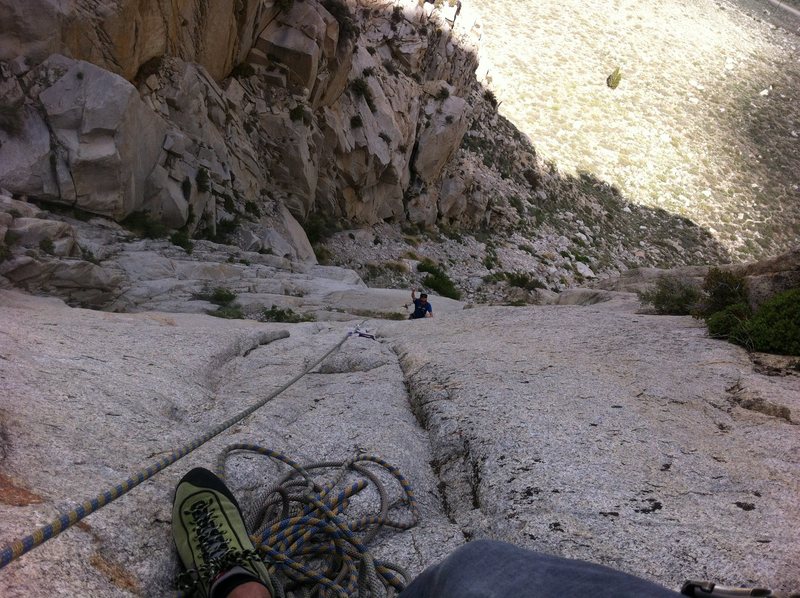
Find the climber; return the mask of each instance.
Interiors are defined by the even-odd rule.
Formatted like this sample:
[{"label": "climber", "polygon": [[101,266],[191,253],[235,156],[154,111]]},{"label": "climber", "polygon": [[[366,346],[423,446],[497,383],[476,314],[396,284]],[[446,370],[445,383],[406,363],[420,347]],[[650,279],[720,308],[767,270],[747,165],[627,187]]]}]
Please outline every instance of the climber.
[{"label": "climber", "polygon": [[416,298],[416,291],[412,288],[411,296],[414,307],[414,312],[409,317],[409,319],[419,319],[427,317],[432,318],[433,317],[431,304],[427,300],[427,293],[421,293],[419,299]]},{"label": "climber", "polygon": [[[478,540],[462,545],[440,563],[426,569],[400,593],[399,598],[506,598],[559,598],[565,596],[590,596],[598,598],[666,598],[680,595],[655,584],[600,565],[541,554],[498,541]],[[272,598],[275,594],[274,585],[266,566],[256,552],[248,534],[237,502],[222,480],[205,468],[194,468],[181,479],[175,493],[172,518],[173,536],[180,558],[187,570],[181,577],[181,589],[205,598]]]}]

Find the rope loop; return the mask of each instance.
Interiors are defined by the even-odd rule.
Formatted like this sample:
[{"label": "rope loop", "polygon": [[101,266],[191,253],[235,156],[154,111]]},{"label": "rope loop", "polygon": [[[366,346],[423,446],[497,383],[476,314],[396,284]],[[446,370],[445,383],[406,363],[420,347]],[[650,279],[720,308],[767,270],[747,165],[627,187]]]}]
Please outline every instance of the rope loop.
[{"label": "rope loop", "polygon": [[[419,513],[413,489],[399,469],[377,456],[360,454],[343,461],[318,462],[302,466],[281,452],[255,444],[240,443],[227,446],[218,457],[215,473],[224,480],[227,462],[234,453],[256,453],[290,469],[277,484],[266,489],[247,518],[248,528],[254,530],[251,539],[270,571],[278,598],[308,596],[351,598],[358,596],[392,596],[402,591],[409,579],[407,573],[397,565],[376,560],[366,547],[382,529],[408,530],[418,523]],[[358,499],[370,489],[378,504],[373,512],[364,512],[369,497]],[[348,517],[347,509],[358,502],[359,516]],[[392,501],[387,483],[394,485]],[[312,472],[327,480],[319,481],[312,476]]]}]

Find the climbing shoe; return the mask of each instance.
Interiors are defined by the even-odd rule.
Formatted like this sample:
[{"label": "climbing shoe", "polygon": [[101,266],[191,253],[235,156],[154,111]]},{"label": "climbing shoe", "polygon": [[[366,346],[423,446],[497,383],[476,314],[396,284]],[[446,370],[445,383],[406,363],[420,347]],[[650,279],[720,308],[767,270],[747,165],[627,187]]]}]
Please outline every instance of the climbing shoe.
[{"label": "climbing shoe", "polygon": [[238,503],[220,478],[205,468],[195,468],[186,474],[179,483],[175,493],[172,518],[173,537],[180,557],[186,569],[178,581],[179,589],[204,598],[223,598],[235,587],[248,582],[258,582],[265,586],[273,596],[273,587],[266,567],[256,552],[247,532]]}]

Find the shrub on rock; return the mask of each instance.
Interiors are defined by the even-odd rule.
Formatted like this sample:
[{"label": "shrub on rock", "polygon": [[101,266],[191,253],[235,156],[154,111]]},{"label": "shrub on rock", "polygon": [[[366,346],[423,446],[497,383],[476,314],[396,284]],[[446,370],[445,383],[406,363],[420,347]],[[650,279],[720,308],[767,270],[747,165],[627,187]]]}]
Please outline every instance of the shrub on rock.
[{"label": "shrub on rock", "polygon": [[727,307],[743,303],[748,304],[748,284],[743,276],[716,268],[711,268],[705,277],[703,285],[704,296],[697,313],[699,317],[707,318],[713,314],[725,310]]},{"label": "shrub on rock", "polygon": [[701,298],[701,291],[691,283],[683,279],[672,276],[661,276],[656,281],[654,289],[637,293],[639,299],[642,304],[650,304],[658,314],[667,315],[689,315],[694,313]]},{"label": "shrub on rock", "polygon": [[422,284],[436,292],[442,296],[458,300],[461,296],[460,292],[452,281],[441,267],[430,260],[426,259],[417,266],[418,271],[428,273],[422,281]]},{"label": "shrub on rock", "polygon": [[765,302],[751,319],[747,321],[744,327],[753,350],[765,352],[792,355],[800,355],[800,288],[779,293]]},{"label": "shrub on rock", "polygon": [[726,308],[709,316],[706,321],[709,334],[712,338],[716,338],[727,339],[738,344],[748,346],[748,336],[745,330],[745,325],[752,313],[747,303],[737,303]]}]

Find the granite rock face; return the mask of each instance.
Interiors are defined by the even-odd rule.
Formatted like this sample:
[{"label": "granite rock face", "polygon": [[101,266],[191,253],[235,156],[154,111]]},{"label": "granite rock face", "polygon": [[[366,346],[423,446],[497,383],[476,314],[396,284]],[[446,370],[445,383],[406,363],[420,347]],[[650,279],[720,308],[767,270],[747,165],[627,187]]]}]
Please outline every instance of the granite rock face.
[{"label": "granite rock face", "polygon": [[[129,476],[131,469],[155,460],[157,454],[190,440],[217,420],[236,414],[296,375],[304,362],[311,363],[352,330],[352,324],[309,324],[285,326],[181,314],[110,314],[66,308],[60,301],[0,291],[0,317],[5,338],[0,363],[4,384],[0,415],[0,516],[3,542],[56,515],[61,509]],[[53,596],[110,596],[170,595],[178,569],[170,534],[171,502],[176,482],[193,466],[213,467],[218,451],[235,442],[253,442],[283,452],[301,463],[345,459],[360,453],[377,454],[399,468],[414,484],[422,516],[422,524],[405,534],[387,533],[371,547],[376,555],[416,573],[460,544],[464,538],[440,511],[427,438],[408,409],[402,371],[391,349],[373,340],[353,338],[322,368],[213,441],[0,573],[0,583],[9,596],[31,596],[45,583]],[[278,478],[278,470],[264,461],[233,457],[229,483],[249,514],[264,489],[258,480]],[[374,513],[377,494],[363,498]],[[389,486],[390,500],[399,498],[399,489]],[[51,371],[44,363],[61,364]]]},{"label": "granite rock face", "polygon": [[[191,234],[233,219],[251,205],[250,213],[275,200],[301,219],[316,211],[362,224],[407,219],[406,196],[417,171],[423,184],[436,188],[470,121],[470,112],[461,97],[477,86],[475,44],[481,33],[474,19],[461,21],[447,11],[406,1],[392,10],[376,2],[307,1],[281,4],[251,0],[234,4],[210,2],[139,3],[126,0],[79,0],[71,3],[39,2],[29,10],[1,1],[2,30],[10,40],[0,65],[0,98],[20,111],[21,125],[0,131],[0,186],[20,196],[57,201],[118,220],[143,209],[172,229],[187,226]],[[437,221],[437,194],[415,193],[417,203],[423,202],[429,225]],[[431,81],[454,94],[438,109],[427,99]]]},{"label": "granite rock face", "polygon": [[[799,505],[796,425],[800,412],[800,377],[758,375],[742,349],[708,338],[693,319],[638,315],[634,296],[622,293],[589,307],[477,308],[417,322],[368,324],[379,340],[354,337],[310,375],[239,424],[72,529],[26,555],[0,573],[0,582],[10,595],[26,596],[48,581],[53,596],[168,595],[177,569],[169,529],[173,485],[191,466],[210,466],[225,445],[250,441],[281,451],[301,462],[342,459],[359,452],[379,454],[402,471],[414,486],[423,517],[412,531],[384,534],[371,548],[377,556],[406,567],[413,576],[466,540],[489,536],[550,553],[605,563],[675,588],[686,578],[708,578],[726,585],[749,584],[790,591],[800,584],[796,568],[800,547],[793,521]],[[59,301],[0,290],[0,327],[4,332],[0,363],[4,394],[0,406],[0,517],[3,542],[29,531],[69,505],[127,477],[133,471],[266,396],[343,338],[355,323],[269,324],[165,313],[113,314],[68,308]],[[248,514],[279,471],[256,458],[233,457],[228,480]],[[768,401],[786,411],[754,410],[748,398]]]},{"label": "granite rock face", "polygon": [[166,124],[144,104],[135,88],[125,80],[87,62],[79,61],[67,63],[57,56],[53,62],[43,62],[43,69],[68,67],[54,83],[39,94],[48,123],[56,142],[50,152],[57,157],[56,172],[70,175],[58,178],[59,200],[95,214],[105,215],[119,221],[141,207],[146,179],[154,167],[166,130]]},{"label": "granite rock face", "polygon": [[[101,218],[81,219],[69,215],[43,210],[31,203],[13,199],[0,193],[0,235],[6,242],[0,262],[0,287],[17,287],[27,291],[60,297],[72,305],[123,312],[158,311],[185,313],[219,312],[220,305],[209,300],[215,289],[224,289],[236,298],[229,303],[237,317],[259,320],[266,318],[264,311],[274,308],[289,310],[295,315],[322,320],[351,319],[357,315],[403,318],[408,316],[409,290],[368,289],[357,272],[351,269],[316,264],[314,253],[303,232],[286,207],[271,205],[273,212],[261,214],[259,221],[245,223],[238,232],[235,245],[197,240],[181,248],[165,238],[137,238],[129,229]],[[463,309],[462,302],[432,296],[442,312]]]},{"label": "granite rock face", "polygon": [[[621,293],[611,300],[587,307],[481,308],[444,316],[423,327],[382,324],[380,331],[391,338],[409,382],[412,408],[429,433],[446,512],[468,538],[497,538],[546,552],[594,561],[644,576],[674,588],[687,578],[709,578],[727,585],[765,585],[789,591],[800,584],[794,563],[800,555],[793,516],[798,507],[797,466],[800,377],[793,375],[779,380],[756,373],[744,350],[706,337],[703,327],[690,318],[637,315],[635,298]],[[747,395],[786,409],[758,409]]]},{"label": "granite rock face", "polygon": [[82,58],[130,80],[149,61],[169,53],[200,64],[217,78],[225,77],[232,67],[242,61],[254,42],[254,35],[278,13],[273,1],[245,0],[234,4],[204,0],[197,2],[182,0],[167,3],[150,0],[139,2],[124,0],[71,0],[67,2],[55,0],[38,0],[22,3],[9,0],[0,4],[0,22],[3,26],[3,45],[0,60],[9,60],[22,56],[26,62],[36,64],[52,53],[59,52]]}]

